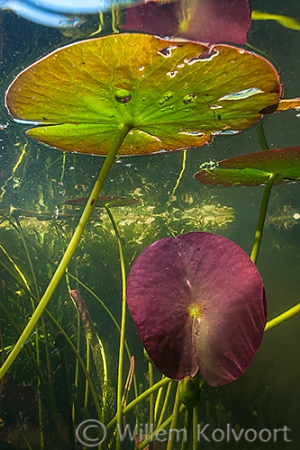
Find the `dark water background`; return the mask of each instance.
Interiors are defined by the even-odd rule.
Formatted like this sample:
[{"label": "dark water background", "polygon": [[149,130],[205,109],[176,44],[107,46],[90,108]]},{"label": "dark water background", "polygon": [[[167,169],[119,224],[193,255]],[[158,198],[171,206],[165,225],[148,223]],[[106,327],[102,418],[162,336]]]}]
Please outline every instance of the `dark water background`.
[{"label": "dark water background", "polygon": [[[87,196],[103,160],[98,157],[67,154],[64,162],[61,151],[47,148],[26,139],[23,125],[13,123],[3,105],[4,92],[16,74],[38,58],[58,47],[70,42],[70,38],[63,36],[59,30],[49,29],[26,21],[9,12],[2,12],[0,18],[0,94],[1,98],[0,123],[5,127],[0,132],[0,165],[1,211],[11,206],[37,212],[52,211],[67,198]],[[299,416],[300,404],[299,382],[300,374],[300,318],[297,316],[266,333],[262,345],[249,369],[239,380],[227,386],[215,389],[206,386],[202,399],[203,422],[224,429],[227,423],[241,428],[270,429],[288,427],[292,431],[287,435],[293,442],[259,443],[202,443],[202,449],[250,449],[296,450],[300,448]],[[258,265],[265,284],[268,306],[268,318],[274,317],[300,301],[300,220],[293,219],[294,214],[300,213],[300,184],[273,187]],[[248,254],[251,249],[263,188],[237,188],[204,187],[191,178],[201,163],[213,158],[220,159],[261,149],[256,126],[236,136],[216,138],[211,145],[187,151],[187,167],[176,193],[179,206],[188,205],[188,200],[217,203],[235,209],[235,221],[214,230],[238,243]],[[114,165],[102,195],[134,195],[134,191],[140,187],[145,208],[152,206],[156,214],[164,211],[181,169],[182,151],[174,154],[124,158]],[[300,31],[290,30],[273,21],[253,21],[247,40],[252,46],[265,53],[279,71],[285,98],[300,97]],[[120,296],[119,270],[116,244],[111,236],[105,244],[93,241],[93,236],[99,238],[96,228],[91,224],[82,246],[75,256],[80,279],[89,284],[114,311],[118,320],[120,316],[119,300]],[[294,110],[268,117],[263,125],[269,148],[276,148],[300,145],[300,119]],[[109,343],[108,358],[115,383],[114,364],[118,341],[115,329],[95,302],[87,294],[86,298],[104,343]],[[300,3],[294,0],[278,1],[252,1],[253,9],[300,18]],[[26,261],[22,266],[21,245],[13,233],[2,226],[0,230],[0,244],[17,257],[26,274]],[[136,350],[136,361],[141,383],[146,366],[134,328],[129,326],[128,340]],[[166,220],[156,221],[156,228],[145,237],[142,247],[160,237],[168,235]],[[46,232],[42,252],[53,258],[56,246],[54,232]],[[45,264],[45,270],[40,267],[39,280],[41,291],[45,288],[52,269],[41,256],[37,264]],[[127,247],[128,261],[132,260],[140,250],[131,245]],[[24,147],[26,154],[14,174],[13,169]],[[0,276],[7,285],[11,282],[1,268]],[[53,300],[54,304],[59,304],[59,291]],[[3,340],[5,345],[7,336],[4,329]],[[25,378],[31,378],[27,367]],[[151,215],[147,209],[140,214]],[[65,320],[71,320],[67,312]],[[11,290],[17,289],[12,283]]]}]

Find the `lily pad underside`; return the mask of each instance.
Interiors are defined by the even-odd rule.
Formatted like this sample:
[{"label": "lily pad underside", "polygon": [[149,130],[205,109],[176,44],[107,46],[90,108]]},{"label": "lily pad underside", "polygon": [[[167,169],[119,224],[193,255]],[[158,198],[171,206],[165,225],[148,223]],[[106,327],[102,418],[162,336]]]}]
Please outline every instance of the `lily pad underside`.
[{"label": "lily pad underside", "polygon": [[206,45],[194,42],[178,40],[167,40],[149,35],[124,33],[80,42],[56,50],[20,73],[9,87],[6,96],[6,105],[11,115],[16,119],[40,125],[27,131],[30,137],[60,149],[84,153],[106,155],[125,123],[130,129],[118,154],[144,154],[200,146],[209,141],[213,135],[238,133],[261,119],[262,111],[271,112],[300,107],[300,98],[285,102],[280,101],[281,88],[276,70],[266,59],[245,50],[225,45]]},{"label": "lily pad underside", "polygon": [[207,184],[227,186],[239,185],[248,186],[256,186],[266,184],[271,174],[276,174],[274,184],[280,184],[300,181],[300,146],[283,148],[252,153],[225,159],[214,165],[212,169],[208,169],[209,166],[207,165],[194,175],[195,179],[203,184]]},{"label": "lily pad underside", "polygon": [[175,237],[161,239],[145,249],[139,256],[131,268],[127,283],[127,302],[139,335],[148,354],[158,369],[165,375],[173,379],[179,380],[187,376],[194,376],[199,369],[208,384],[214,386],[231,382],[242,375],[252,360],[262,340],[266,321],[266,309],[265,294],[262,280],[256,267],[245,252],[233,242],[221,236],[203,232],[192,232]]}]

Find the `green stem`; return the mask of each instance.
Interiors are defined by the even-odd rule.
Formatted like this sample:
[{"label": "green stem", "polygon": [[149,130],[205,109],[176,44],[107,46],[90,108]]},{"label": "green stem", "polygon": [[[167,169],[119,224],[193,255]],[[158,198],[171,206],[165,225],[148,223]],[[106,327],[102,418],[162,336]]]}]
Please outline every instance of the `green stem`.
[{"label": "green stem", "polygon": [[[26,445],[27,450],[33,450],[33,449],[28,439],[25,431],[24,430],[24,425],[20,423],[20,422],[17,418],[16,420],[18,427],[19,432],[23,439]],[[20,445],[22,445],[21,443]]]},{"label": "green stem", "polygon": [[[102,421],[102,415],[100,406],[97,394],[93,383],[90,375],[85,366],[85,364],[79,353],[77,349],[65,331],[48,310],[46,308],[45,313],[46,315],[54,325],[63,335],[67,343],[73,352],[76,358],[79,362],[79,364],[89,385],[95,406],[97,414],[98,420]],[[37,305],[39,301],[37,297],[31,292],[29,287],[25,284],[23,280],[19,280],[17,276],[0,260],[0,265],[15,280],[29,296],[33,298]],[[36,369],[40,377],[44,375],[36,362]],[[19,335],[21,334],[16,327],[12,325],[13,327]],[[30,359],[31,357],[34,362],[36,358],[29,353]],[[30,348],[26,342],[25,347],[29,352]],[[9,323],[13,324],[12,319],[8,319]],[[1,307],[1,301],[0,304]]]},{"label": "green stem", "polygon": [[[18,336],[22,333],[21,332],[19,328],[19,326],[13,317],[12,317],[7,309],[2,302],[1,300],[0,302],[0,306],[1,318],[5,318],[7,322]],[[36,371],[38,376],[41,380],[45,386],[45,382],[43,372],[40,366],[37,361],[36,356],[33,352],[31,348],[31,343],[27,342],[24,347]]]},{"label": "green stem", "polygon": [[178,177],[175,185],[170,196],[170,198],[167,204],[168,207],[170,205],[172,201],[176,191],[179,185],[184,173],[186,169],[187,155],[187,150],[183,150],[182,157],[182,165],[181,170]]},{"label": "green stem", "polygon": [[270,173],[269,178],[265,187],[263,196],[260,209],[253,245],[250,257],[254,264],[256,264],[259,251],[262,237],[264,224],[266,216],[268,204],[269,202],[271,190],[274,182],[277,175],[276,173]]},{"label": "green stem", "polygon": [[21,240],[23,244],[27,259],[30,269],[35,289],[36,295],[39,299],[40,295],[40,292],[39,287],[36,276],[32,261],[28,247],[21,224],[17,216],[15,218],[17,229],[21,238]]},{"label": "green stem", "polygon": [[198,443],[198,426],[200,423],[200,417],[199,408],[199,404],[193,408],[193,446],[193,450],[197,450],[199,446]]},{"label": "green stem", "polygon": [[[180,404],[181,404],[179,392],[179,386],[178,384],[173,409],[172,419],[171,423],[170,430],[175,430],[177,427],[178,420],[180,409]],[[172,432],[170,437],[169,437],[167,446],[167,450],[173,450],[174,445],[175,441],[175,434],[176,433]]]},{"label": "green stem", "polygon": [[[137,450],[141,450],[145,448],[149,444],[153,441],[156,436],[162,429],[166,429],[166,428],[171,422],[173,418],[173,414],[171,414],[161,425],[160,427],[157,426],[155,430],[151,433],[149,437],[140,444],[138,446],[136,449]],[[182,413],[185,409],[186,408],[185,405],[181,404],[180,406],[178,415]],[[173,433],[172,433],[173,435],[175,434]]]},{"label": "green stem", "polygon": [[202,392],[202,390],[206,383],[206,381],[202,378],[199,384],[200,394],[199,402],[196,405],[193,409],[193,438],[192,449],[194,450],[198,450],[200,445],[198,441],[198,427],[200,424],[200,403]]},{"label": "green stem", "polygon": [[[113,322],[119,333],[120,331],[120,327],[117,321],[112,313],[102,300],[96,295],[94,291],[89,288],[88,286],[78,279],[78,277],[74,275],[67,270],[66,271],[66,278],[68,289],[67,287],[69,293],[71,291],[70,284],[67,278],[72,278],[77,284],[81,286],[97,300],[105,310]],[[44,256],[49,263],[53,266],[55,266],[53,260],[43,253],[37,245],[27,240],[34,249]],[[125,341],[125,348],[128,355],[129,362],[131,358],[130,350],[126,339]],[[137,397],[138,393],[136,377],[134,373],[134,386],[135,394]],[[15,224],[11,221],[9,216],[7,216],[7,220],[16,228]],[[14,276],[15,281],[20,284],[19,280]],[[11,271],[7,272],[12,276],[13,276]],[[24,290],[24,283],[22,283],[22,287]],[[25,290],[29,294],[29,289]],[[8,269],[4,267],[6,271]],[[1,266],[1,260],[0,263]]]},{"label": "green stem", "polygon": [[[69,272],[68,271],[69,276],[73,279],[89,293],[97,300],[107,313],[113,322],[117,329],[120,334],[121,331],[120,326],[112,313],[102,300],[95,294],[95,292],[90,289],[87,285],[82,282],[76,277]],[[129,362],[130,362],[131,358],[131,355],[129,347],[127,342],[125,339],[124,343]],[[138,390],[137,385],[136,376],[134,373],[133,377],[134,383],[134,388],[135,396],[138,396]]]},{"label": "green stem", "polygon": [[188,450],[189,440],[191,432],[191,428],[193,423],[193,408],[187,408],[185,412],[185,416],[184,431],[186,431],[186,433],[183,433],[182,438],[181,446],[181,450]]},{"label": "green stem", "polygon": [[12,351],[0,369],[0,378],[1,380],[17,357],[19,353],[33,331],[35,326],[40,318],[65,272],[66,269],[76,249],[86,225],[90,217],[97,199],[99,195],[111,167],[115,159],[116,155],[129,131],[130,127],[127,125],[123,125],[112,146],[105,160],[82,215],[68,247],[59,264],[49,284],[36,309]]},{"label": "green stem", "polygon": [[261,148],[261,150],[269,150],[269,147],[267,141],[266,136],[263,125],[266,120],[267,117],[266,116],[257,124],[256,129],[257,134]]},{"label": "green stem", "polygon": [[[97,381],[102,392],[102,397],[103,417],[105,417],[105,411],[107,404],[107,397],[108,375],[106,357],[104,346],[101,340],[96,331],[90,315],[89,311],[83,298],[79,292],[75,289],[70,291],[70,295],[74,301],[81,318],[89,344],[91,348],[92,352],[97,375]],[[80,331],[79,327],[78,334]],[[76,386],[78,387],[78,382]]]},{"label": "green stem", "polygon": [[285,321],[289,319],[300,312],[300,303],[298,303],[298,304],[288,310],[276,317],[268,321],[265,328],[265,331],[267,331],[270,329],[271,329]]},{"label": "green stem", "polygon": [[74,427],[74,421],[72,415],[73,406],[72,402],[71,387],[67,360],[65,352],[65,343],[63,335],[57,333],[55,340],[60,360],[62,376],[63,385],[64,389],[62,394],[67,405],[67,410],[68,412],[65,418],[69,433],[69,442],[70,448],[75,449],[74,442],[75,444]]},{"label": "green stem", "polygon": [[[124,255],[121,240],[115,221],[111,212],[109,208],[105,204],[105,208],[109,217],[115,232],[117,240],[120,260],[121,273],[122,285],[122,295],[121,318],[120,336],[119,347],[118,376],[117,389],[117,425],[120,430],[122,425],[123,411],[122,405],[123,387],[123,373],[124,351],[125,336],[126,318],[127,307],[126,298],[126,273]],[[118,432],[117,437],[116,446],[116,450],[121,450],[121,443],[122,443]]]},{"label": "green stem", "polygon": [[[153,392],[150,396],[149,407],[149,422],[150,430],[154,429],[153,428],[154,422],[154,394]],[[154,382],[153,367],[152,362],[149,361],[148,363],[149,383],[149,387],[151,388],[153,386]]]},{"label": "green stem", "polygon": [[[169,378],[164,378],[155,384],[150,388],[144,391],[137,397],[132,401],[123,409],[122,413],[123,417],[125,415],[138,405],[140,402],[144,400],[150,395],[161,387],[173,381]],[[106,426],[107,430],[111,429],[112,427],[116,425],[117,419],[117,417],[114,417]]]},{"label": "green stem", "polygon": [[[50,399],[52,413],[55,412],[55,400],[52,368],[49,350],[48,331],[46,323],[43,316],[41,317],[42,323],[43,331],[45,342],[45,350],[48,372],[48,384],[49,394],[48,398]],[[26,240],[21,224],[17,216],[15,218],[17,229],[20,235],[24,248],[31,273],[37,298],[40,300],[40,291],[36,275]],[[41,396],[38,397],[39,411],[39,424],[40,432],[41,436],[40,441],[41,450],[45,449],[44,448],[44,438],[43,429],[44,431],[42,408]],[[51,420],[54,431],[55,438],[57,442],[60,442],[59,435],[58,423],[56,414],[51,414]],[[36,343],[37,361],[40,366],[40,350],[39,339],[40,339],[38,326],[36,329]],[[40,390],[41,380],[42,379],[38,378],[38,385]],[[33,299],[32,301],[33,305],[34,305]]]},{"label": "green stem", "polygon": [[[165,397],[162,409],[157,423],[157,427],[158,429],[161,425],[163,421],[167,408],[169,404],[169,400],[173,383],[169,383],[167,387],[167,391]],[[161,390],[163,388],[160,388],[160,392]]]},{"label": "green stem", "polygon": [[[44,448],[43,442],[44,442],[42,412],[42,398],[44,399],[43,402],[44,406],[46,407],[54,434],[56,438],[57,442],[59,442],[58,426],[57,421],[57,417],[55,403],[55,398],[51,391],[53,392],[46,383],[45,381],[43,372],[40,365],[39,351],[35,356],[32,350],[29,342],[27,342],[24,347],[25,348],[30,359],[31,363],[35,368],[38,378],[38,394],[42,393],[42,395],[38,395],[38,404],[39,408],[38,412],[40,431],[40,449]],[[7,321],[14,330],[19,337],[21,333],[18,325],[0,300],[0,308],[1,314],[5,317]],[[39,346],[39,340],[35,343]]]}]

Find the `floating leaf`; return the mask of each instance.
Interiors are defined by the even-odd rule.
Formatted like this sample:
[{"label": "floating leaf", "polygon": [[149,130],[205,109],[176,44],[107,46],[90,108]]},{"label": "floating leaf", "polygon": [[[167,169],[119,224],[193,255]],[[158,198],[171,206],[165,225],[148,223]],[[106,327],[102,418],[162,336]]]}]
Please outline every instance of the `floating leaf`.
[{"label": "floating leaf", "polygon": [[[175,150],[203,145],[213,135],[237,133],[257,122],[262,116],[261,111],[269,108],[272,112],[280,108],[281,89],[277,73],[273,66],[263,58],[245,50],[225,45],[209,46],[189,41],[165,40],[154,36],[124,33],[75,43],[54,51],[19,74],[10,86],[6,95],[6,106],[14,118],[43,126],[29,130],[28,135],[47,144],[66,150],[105,155],[125,124],[130,128],[119,154],[141,154]],[[290,105],[285,104],[285,108],[300,106],[300,100],[295,99]]]},{"label": "floating leaf", "polygon": [[277,174],[274,184],[278,184],[296,182],[300,180],[300,146],[285,148],[252,153],[226,159],[214,164],[204,163],[200,168],[201,170],[194,175],[195,179],[200,182],[206,184],[229,186],[235,185],[254,186],[266,184],[271,173]]},{"label": "floating leaf", "polygon": [[133,7],[127,10],[125,14],[125,23],[121,28],[125,30],[132,30],[165,36],[177,36],[198,41],[213,43],[222,42],[229,42],[237,44],[245,44],[247,40],[247,33],[250,27],[251,21],[250,9],[248,0],[178,0],[169,4],[162,4],[150,2]]},{"label": "floating leaf", "polygon": [[144,250],[134,263],[128,279],[127,296],[128,305],[139,335],[149,355],[159,370],[168,377],[179,380],[187,376],[194,376],[199,369],[206,381],[211,385],[225,384],[238,378],[246,369],[252,360],[262,340],[266,319],[265,295],[262,280],[256,267],[245,252],[233,242],[223,237],[204,232],[192,232],[173,238],[165,238],[156,242]]},{"label": "floating leaf", "polygon": [[[100,196],[97,200],[95,207],[105,207],[103,206],[112,207],[120,207],[124,206],[131,205],[138,203],[139,201],[138,199],[130,198],[128,198],[124,196]],[[80,198],[70,199],[65,201],[64,204],[81,207],[85,207],[87,202],[89,198],[87,197],[83,197],[85,198]]]}]

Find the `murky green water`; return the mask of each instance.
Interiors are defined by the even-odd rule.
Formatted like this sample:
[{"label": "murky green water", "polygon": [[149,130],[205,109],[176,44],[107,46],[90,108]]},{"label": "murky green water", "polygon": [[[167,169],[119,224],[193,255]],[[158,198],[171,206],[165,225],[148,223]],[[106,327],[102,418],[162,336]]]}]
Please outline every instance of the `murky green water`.
[{"label": "murky green water", "polygon": [[[1,94],[0,125],[0,303],[0,345],[3,363],[29,318],[36,304],[46,288],[77,224],[79,211],[63,204],[67,199],[88,196],[103,162],[101,157],[67,153],[40,145],[26,137],[24,125],[13,123],[4,106],[4,93],[9,84],[20,71],[48,52],[72,41],[58,30],[35,25],[7,11],[0,13],[0,88]],[[68,294],[69,289],[80,289],[88,307],[96,330],[105,348],[110,382],[107,415],[109,419],[114,418],[117,375],[116,369],[119,340],[119,334],[116,326],[101,304],[105,303],[119,324],[121,316],[121,285],[119,255],[116,238],[105,210],[99,209],[94,213],[66,274],[54,294],[47,309],[52,317],[46,314],[27,343],[29,350],[20,353],[0,388],[0,450],[9,442],[15,450],[43,448],[39,442],[39,423],[45,422],[45,448],[74,449],[74,445],[68,443],[69,428],[89,418],[98,419],[91,394],[85,398],[85,375],[76,365],[74,352],[61,335],[61,326],[86,362],[87,352],[84,332],[75,308]],[[135,197],[140,204],[111,209],[123,243],[127,271],[143,249],[159,238],[191,231],[211,231],[231,239],[249,253],[251,249],[263,188],[225,188],[204,186],[194,180],[193,175],[203,162],[261,150],[257,125],[238,135],[218,138],[210,145],[186,152],[186,166],[183,152],[163,155],[121,158],[114,164],[101,194]],[[201,440],[200,449],[298,449],[300,445],[299,422],[300,329],[299,316],[295,317],[266,333],[262,345],[246,373],[237,381],[219,388],[205,387],[201,399],[201,423],[225,430],[228,423],[237,431],[242,429],[267,430],[289,428],[286,443],[279,434],[278,440],[248,442],[245,438],[235,442]],[[258,265],[266,289],[269,320],[300,302],[300,184],[273,187]],[[274,21],[253,21],[248,37],[249,44],[263,53],[278,69],[286,98],[300,97],[300,31],[288,29]],[[269,115],[262,125],[270,149],[299,145],[300,123],[295,110],[276,115]],[[148,387],[147,363],[132,321],[129,317],[126,337],[135,361],[136,384]],[[292,0],[269,1],[255,0],[252,8],[300,19],[300,4]],[[48,398],[42,388],[43,407],[38,408],[36,396],[39,391],[38,370],[44,381]],[[147,400],[140,408],[138,418],[144,421],[150,405]],[[93,365],[90,371],[97,393],[101,396]],[[124,366],[124,381],[130,366],[126,355]],[[128,441],[122,448],[134,448]],[[155,381],[160,379],[159,372],[154,372]],[[134,397],[132,388],[127,402]],[[126,420],[133,422],[132,412]],[[24,393],[24,385],[31,387]]]}]

